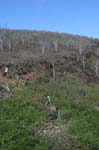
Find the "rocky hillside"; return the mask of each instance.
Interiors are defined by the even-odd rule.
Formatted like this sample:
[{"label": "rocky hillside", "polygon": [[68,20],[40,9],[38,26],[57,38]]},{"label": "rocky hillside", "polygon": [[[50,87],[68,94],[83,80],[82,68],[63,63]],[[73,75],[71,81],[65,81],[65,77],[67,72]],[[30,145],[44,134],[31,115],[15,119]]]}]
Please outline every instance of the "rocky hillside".
[{"label": "rocky hillside", "polygon": [[1,29],[0,32],[0,64],[1,70],[4,65],[9,65],[10,69],[14,71],[14,73],[16,69],[20,71],[21,73],[25,73],[30,72],[36,69],[40,71],[45,72],[50,75],[57,77],[61,75],[62,76],[66,75],[68,72],[86,79],[91,80],[95,79],[95,80],[99,78],[99,40],[80,36],[61,33],[56,33],[40,31],[15,30]]}]

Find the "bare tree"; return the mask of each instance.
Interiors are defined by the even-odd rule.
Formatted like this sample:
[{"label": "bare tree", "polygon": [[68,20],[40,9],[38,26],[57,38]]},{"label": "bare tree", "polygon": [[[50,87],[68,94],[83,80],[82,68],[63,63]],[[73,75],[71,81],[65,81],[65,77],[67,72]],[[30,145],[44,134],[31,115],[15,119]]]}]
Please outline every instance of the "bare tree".
[{"label": "bare tree", "polygon": [[45,50],[45,46],[43,44],[41,48],[42,50],[42,55],[44,55]]},{"label": "bare tree", "polygon": [[83,50],[80,46],[79,51],[79,53],[82,57],[83,51]]},{"label": "bare tree", "polygon": [[[85,64],[84,48],[81,47],[81,45],[79,49],[79,54],[80,54],[81,60],[82,61],[82,66],[84,70],[86,66],[85,65],[87,65]],[[79,61],[77,60],[77,61]],[[78,59],[78,58],[77,58]]]},{"label": "bare tree", "polygon": [[99,79],[99,60],[97,58],[95,65],[95,72],[98,79]]},{"label": "bare tree", "polygon": [[81,47],[80,45],[79,50],[76,56],[77,64],[79,62],[80,58],[81,56],[82,58],[82,52],[83,52]]},{"label": "bare tree", "polygon": [[85,66],[86,68],[85,63],[85,56],[83,54],[82,59],[83,68],[85,71]]},{"label": "bare tree", "polygon": [[3,41],[1,37],[0,38],[0,50],[4,49],[3,48]]},{"label": "bare tree", "polygon": [[12,35],[11,30],[7,29],[4,29],[4,36],[3,40],[5,44],[4,46],[10,50],[12,47]]},{"label": "bare tree", "polygon": [[99,56],[99,48],[97,48],[96,51],[96,55]]},{"label": "bare tree", "polygon": [[56,64],[52,63],[52,76],[54,81],[56,76],[55,73],[55,65]]},{"label": "bare tree", "polygon": [[55,51],[58,51],[58,41],[56,39],[53,43],[55,48]]},{"label": "bare tree", "polygon": [[3,38],[3,30],[0,25],[0,50],[3,50],[3,43],[4,45]]},{"label": "bare tree", "polygon": [[45,51],[46,43],[44,41],[40,41],[41,51],[42,55],[44,55]]},{"label": "bare tree", "polygon": [[76,58],[78,64],[79,61],[79,57],[77,53]]}]

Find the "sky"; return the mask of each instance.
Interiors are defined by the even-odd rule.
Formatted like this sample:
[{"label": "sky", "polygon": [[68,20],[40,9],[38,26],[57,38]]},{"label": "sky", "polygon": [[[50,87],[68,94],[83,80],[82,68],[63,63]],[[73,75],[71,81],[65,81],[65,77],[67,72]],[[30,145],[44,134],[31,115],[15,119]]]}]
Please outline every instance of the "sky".
[{"label": "sky", "polygon": [[6,27],[12,29],[18,29],[41,30],[59,32],[64,33],[68,33],[78,35],[86,36],[95,38],[99,38],[99,0],[0,0],[0,26],[2,27]]}]

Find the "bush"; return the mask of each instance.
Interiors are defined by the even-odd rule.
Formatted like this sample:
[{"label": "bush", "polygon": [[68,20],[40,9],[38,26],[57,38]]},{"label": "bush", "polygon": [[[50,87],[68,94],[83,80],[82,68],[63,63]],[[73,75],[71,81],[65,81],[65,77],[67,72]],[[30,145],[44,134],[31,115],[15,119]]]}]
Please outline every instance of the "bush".
[{"label": "bush", "polygon": [[47,75],[40,75],[36,78],[36,82],[42,84],[49,82],[49,79]]}]

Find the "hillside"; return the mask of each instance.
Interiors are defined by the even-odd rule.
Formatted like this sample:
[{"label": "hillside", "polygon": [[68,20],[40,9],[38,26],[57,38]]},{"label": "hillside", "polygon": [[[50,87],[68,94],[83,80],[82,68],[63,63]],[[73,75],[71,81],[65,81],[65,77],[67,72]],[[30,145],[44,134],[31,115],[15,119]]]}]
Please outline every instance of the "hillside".
[{"label": "hillside", "polygon": [[[5,29],[0,29],[0,150],[99,150],[99,85],[96,83],[99,83],[99,40],[80,36],[61,33],[56,33],[41,31],[12,30]],[[7,66],[9,71],[5,76],[3,73],[5,66]]]},{"label": "hillside", "polygon": [[0,32],[0,68],[4,67],[2,66],[9,65],[10,70],[10,74],[14,75],[17,69],[21,74],[26,74],[29,72],[34,71],[43,72],[43,73],[48,75],[49,76],[53,76],[52,74],[53,66],[54,68],[55,74],[55,78],[66,75],[68,72],[74,74],[74,76],[77,76],[84,79],[91,80],[91,81],[99,79],[99,40],[90,38],[84,37],[68,34],[60,33],[56,33],[41,31],[37,31],[17,30],[1,29]]},{"label": "hillside", "polygon": [[[36,82],[27,86],[13,87],[14,96],[10,97],[6,94],[0,97],[0,150],[31,150],[29,149],[36,150],[99,150],[99,112],[96,108],[98,101],[99,93],[99,89],[98,85],[91,84],[87,85],[81,82],[68,79],[65,81],[59,80],[55,81],[51,81],[47,83],[42,82],[41,84]],[[46,123],[46,117],[49,113],[49,109],[45,106],[46,95],[51,95],[51,101],[53,105],[59,107],[60,111],[60,115],[59,119],[55,120],[50,120]]]}]

